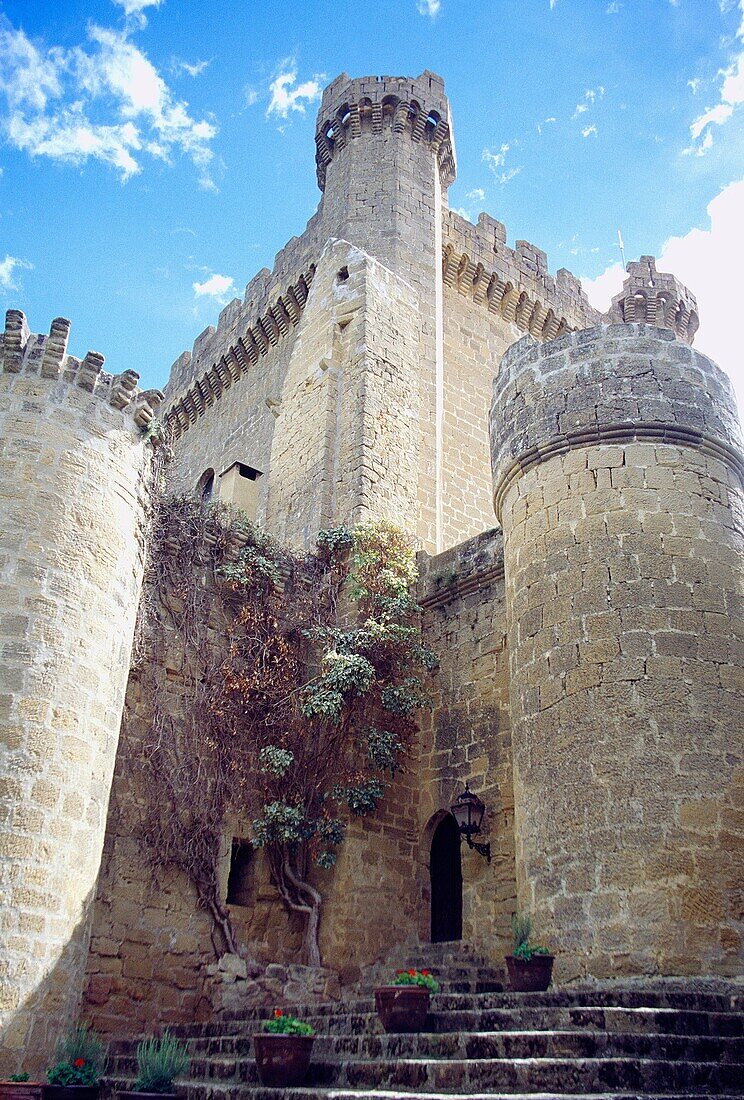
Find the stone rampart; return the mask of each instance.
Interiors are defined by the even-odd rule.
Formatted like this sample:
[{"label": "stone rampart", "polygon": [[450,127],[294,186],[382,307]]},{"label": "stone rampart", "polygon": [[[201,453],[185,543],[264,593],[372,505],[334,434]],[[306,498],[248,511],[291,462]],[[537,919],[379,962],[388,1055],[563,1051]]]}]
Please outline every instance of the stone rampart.
[{"label": "stone rampart", "polygon": [[144,434],[162,397],[157,391],[139,392],[134,371],[113,377],[102,370],[103,357],[90,351],[82,361],[66,354],[69,321],[56,319],[48,336],[30,334],[23,313],[10,310],[0,348],[0,427],[2,470],[0,481],[0,641],[3,667],[0,700],[0,803],[3,867],[0,882],[0,1077],[24,1069],[32,1072],[47,1064],[59,1033],[74,1020],[81,994],[89,934],[89,910],[98,872],[142,573],[149,459]]},{"label": "stone rampart", "polygon": [[482,212],[475,226],[454,211],[446,210],[443,216],[443,276],[445,286],[455,289],[474,304],[540,340],[552,340],[565,332],[599,323],[601,315],[591,307],[578,279],[568,269],[560,269],[555,277],[549,274],[546,253],[527,241],[517,241],[514,250],[507,246],[505,225]]},{"label": "stone rampart", "polygon": [[741,960],[742,760],[740,732],[744,703],[741,441],[730,382],[714,364],[679,341],[670,330],[640,325],[615,325],[573,334],[543,346],[524,339],[507,352],[495,381],[491,425],[495,504],[504,532],[513,742],[517,878],[520,906],[534,914],[537,930],[558,951],[557,977],[735,974]]}]

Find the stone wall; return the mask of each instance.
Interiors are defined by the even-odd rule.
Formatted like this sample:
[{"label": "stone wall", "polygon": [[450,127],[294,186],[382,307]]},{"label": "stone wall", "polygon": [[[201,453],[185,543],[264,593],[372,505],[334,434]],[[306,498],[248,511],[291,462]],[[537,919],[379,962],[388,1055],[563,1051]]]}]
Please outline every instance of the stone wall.
[{"label": "stone wall", "polygon": [[80,1001],[89,933],[89,911],[99,866],[142,572],[148,451],[142,435],[162,394],[139,394],[133,371],[112,379],[101,371],[103,357],[89,352],[83,362],[65,354],[69,322],[56,319],[48,337],[30,334],[22,313],[9,311],[0,353],[0,436],[2,443],[0,577],[0,633],[3,669],[0,702],[0,798],[2,870],[0,881],[0,1077],[23,1069],[33,1073],[47,1063],[60,1032],[74,1020]]},{"label": "stone wall", "polygon": [[463,939],[485,957],[500,963],[509,948],[510,920],[516,904],[508,662],[502,538],[499,531],[490,531],[435,557],[420,555],[423,641],[439,656],[440,664],[432,678],[433,709],[423,722],[421,755],[415,766],[422,788],[420,827],[421,902],[418,929],[422,942],[429,940],[429,899],[428,860],[433,828],[468,782],[488,807],[481,840],[491,841],[492,864],[463,844]]},{"label": "stone wall", "polygon": [[519,901],[535,917],[538,934],[558,950],[557,975],[734,974],[740,969],[744,770],[739,733],[744,706],[742,671],[742,460],[731,384],[712,362],[675,340],[672,332],[639,325],[617,325],[566,336],[541,348],[523,340],[506,354],[495,383],[491,425],[496,509],[504,528]]}]

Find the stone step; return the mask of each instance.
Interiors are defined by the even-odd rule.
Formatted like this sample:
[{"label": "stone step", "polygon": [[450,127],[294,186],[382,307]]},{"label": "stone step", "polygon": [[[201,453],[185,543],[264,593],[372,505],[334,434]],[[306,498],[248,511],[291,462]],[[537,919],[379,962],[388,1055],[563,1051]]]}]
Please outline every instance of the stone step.
[{"label": "stone step", "polygon": [[[571,1030],[579,1028],[617,1032],[736,1036],[744,1036],[744,1014],[732,1012],[718,1012],[664,1008],[600,1006],[496,1008],[485,1010],[438,1011],[438,999],[433,1000],[435,1007],[427,1019],[427,1032],[486,1032],[515,1030]],[[291,1010],[313,1026],[319,1034],[343,1035],[382,1034],[382,1029],[377,1013],[370,1011],[353,1013],[342,1010],[318,1012],[319,1006],[310,1011]],[[265,1010],[245,1018],[184,1026],[176,1030],[184,1038],[215,1038],[250,1034],[260,1029],[271,1012]],[[135,1040],[127,1044],[115,1043],[113,1050],[134,1049]]]},{"label": "stone step", "polygon": [[[670,1008],[708,1012],[744,1012],[744,994],[737,991],[729,993],[692,992],[685,993],[677,990],[615,989],[596,988],[588,989],[572,989],[549,990],[543,993],[486,992],[440,993],[432,997],[432,1008],[439,1012],[495,1009],[502,1008],[514,1009],[527,1008],[579,1007]],[[292,1012],[297,1016],[367,1013],[373,1010],[374,1004],[372,996],[325,1004],[300,1004],[292,1006]],[[260,1009],[245,1009],[235,1013],[223,1015],[222,1020],[264,1018],[270,1015],[271,1008]]]},{"label": "stone step", "polygon": [[[306,1085],[367,1090],[383,1089],[425,1093],[468,1093],[493,1091],[539,1095],[547,1092],[596,1094],[609,1091],[657,1093],[668,1090],[686,1092],[698,1090],[704,1095],[741,1092],[744,1081],[744,1064],[608,1057],[604,1058],[510,1058],[448,1059],[404,1058],[338,1062],[312,1061]],[[259,1085],[254,1060],[214,1059],[209,1062],[210,1076],[206,1079],[190,1078],[182,1083],[188,1100],[213,1100],[215,1084],[220,1083],[242,1087]]]},{"label": "stone step", "polygon": [[[445,1033],[441,1034],[318,1036],[314,1046],[314,1056],[321,1060],[373,1059],[403,1057],[434,1059],[629,1056],[670,1060],[744,1062],[744,1038],[663,1034],[609,1033],[602,1031],[510,1031],[488,1033]],[[203,1039],[190,1042],[193,1077],[209,1076],[209,1060],[213,1058],[253,1058],[253,1038],[249,1034],[218,1039]],[[125,1076],[135,1072],[135,1056],[129,1055],[113,1059],[112,1072]]]},{"label": "stone step", "polygon": [[[450,1092],[444,1093],[418,1092],[382,1089],[344,1089],[317,1087],[298,1087],[275,1089],[259,1086],[247,1087],[243,1085],[215,1085],[209,1087],[208,1100],[564,1100],[570,1095],[571,1100],[703,1100],[711,1093],[695,1091],[652,1093],[634,1091],[630,1092],[572,1093],[560,1092],[536,1093],[472,1092]],[[206,1090],[193,1085],[183,1087],[184,1100],[207,1100]],[[718,1100],[739,1100],[741,1092],[716,1094]]]}]

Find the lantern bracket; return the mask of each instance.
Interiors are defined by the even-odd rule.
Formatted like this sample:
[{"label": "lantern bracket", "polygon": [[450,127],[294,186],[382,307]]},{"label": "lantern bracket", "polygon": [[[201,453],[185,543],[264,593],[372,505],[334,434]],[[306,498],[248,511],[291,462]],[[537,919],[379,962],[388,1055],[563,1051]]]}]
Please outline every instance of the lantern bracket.
[{"label": "lantern bracket", "polygon": [[478,842],[474,842],[469,834],[460,834],[465,836],[466,841],[469,847],[477,852],[486,859],[489,865],[491,862],[491,847],[490,842],[483,844]]}]

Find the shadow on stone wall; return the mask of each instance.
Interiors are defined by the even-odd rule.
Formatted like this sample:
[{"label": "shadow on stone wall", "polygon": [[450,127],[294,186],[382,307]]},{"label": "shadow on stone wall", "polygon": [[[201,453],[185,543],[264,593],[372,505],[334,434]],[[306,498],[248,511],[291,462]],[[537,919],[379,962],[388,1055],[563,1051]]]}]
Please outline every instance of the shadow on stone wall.
[{"label": "shadow on stone wall", "polygon": [[41,983],[16,1006],[5,1014],[0,1029],[0,1080],[13,1073],[26,1072],[34,1079],[45,1079],[45,1072],[51,1063],[60,1037],[78,1021],[85,977],[85,970],[90,935],[93,895],[91,890],[83,904],[84,916],[77,924],[53,967]]}]

